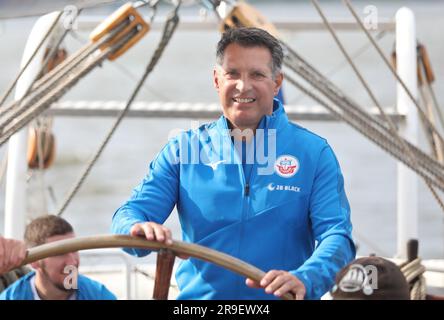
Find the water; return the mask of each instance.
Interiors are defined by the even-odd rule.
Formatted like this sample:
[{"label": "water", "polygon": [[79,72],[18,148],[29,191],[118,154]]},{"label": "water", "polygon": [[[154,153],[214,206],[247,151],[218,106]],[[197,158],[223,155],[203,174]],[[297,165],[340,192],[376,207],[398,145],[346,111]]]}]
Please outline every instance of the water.
[{"label": "water", "polygon": [[[396,161],[345,124],[337,123],[302,122],[301,125],[327,138],[334,149],[343,169],[347,193],[351,204],[355,238],[359,245],[358,254],[375,253],[392,257],[396,252]],[[129,197],[132,189],[145,176],[150,161],[166,142],[169,132],[176,128],[190,129],[191,119],[125,119],[76,197],[63,215],[73,224],[79,236],[108,233],[113,212]],[[160,101],[217,102],[217,96],[211,82],[215,45],[219,37],[218,31],[201,32],[183,31],[179,29],[158,65],[137,98],[142,101]],[[57,140],[57,156],[54,166],[45,174],[44,183],[53,189],[57,203],[61,202],[112,123],[111,119],[57,117],[54,124],[54,130]],[[63,100],[126,100],[135,85],[134,80],[122,72],[122,67],[136,78],[140,76],[159,39],[159,32],[153,32],[114,64],[108,62],[88,76],[65,96]],[[398,8],[404,5],[411,7],[416,13],[418,39],[427,46],[437,80],[434,87],[439,101],[444,101],[444,81],[444,41],[439,31],[444,25],[441,16],[444,11],[444,3],[437,1],[373,1],[372,3],[358,2],[356,6],[361,10],[367,4],[376,5],[381,18],[392,18]],[[419,229],[420,239],[420,254],[425,258],[444,258],[444,233],[443,214],[421,180],[419,197],[420,217]],[[343,61],[341,55],[327,32],[287,32],[283,35],[289,44],[323,73],[328,73]],[[27,35],[35,18],[0,21],[1,57],[0,88],[5,89],[17,72]],[[368,80],[382,105],[393,106],[395,102],[395,83],[374,50],[369,50],[355,60],[364,76]],[[314,9],[308,2],[268,2],[260,1],[257,7],[273,19],[319,19]],[[370,105],[370,100],[348,67],[334,74],[331,79],[362,105]],[[351,53],[366,43],[366,37],[358,32],[341,32],[340,36]],[[329,2],[322,5],[331,19],[351,18],[341,4]],[[298,91],[285,83],[284,89],[288,103],[314,104],[308,99],[301,99]],[[174,211],[167,223],[172,229],[175,237],[180,239],[180,228]],[[393,34],[389,34],[379,42],[388,56],[393,46]],[[3,184],[0,196],[0,230],[3,230],[4,190]],[[71,53],[80,46],[79,41],[69,36],[67,47]],[[189,6],[182,11],[187,16],[197,15],[198,9]],[[79,32],[80,39],[86,38],[87,33]],[[92,10],[85,13],[96,14],[101,11]],[[423,138],[420,146],[428,148]],[[50,211],[56,205],[49,201]],[[0,153],[3,157],[6,148],[2,147]]]}]

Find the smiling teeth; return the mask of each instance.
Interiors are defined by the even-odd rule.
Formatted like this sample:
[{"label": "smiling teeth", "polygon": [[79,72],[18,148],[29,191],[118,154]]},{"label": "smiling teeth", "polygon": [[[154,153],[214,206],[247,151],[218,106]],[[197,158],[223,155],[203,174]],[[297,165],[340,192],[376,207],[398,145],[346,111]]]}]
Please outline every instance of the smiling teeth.
[{"label": "smiling teeth", "polygon": [[234,98],[233,100],[239,103],[249,103],[255,101],[255,99],[247,98],[242,99],[240,98]]}]

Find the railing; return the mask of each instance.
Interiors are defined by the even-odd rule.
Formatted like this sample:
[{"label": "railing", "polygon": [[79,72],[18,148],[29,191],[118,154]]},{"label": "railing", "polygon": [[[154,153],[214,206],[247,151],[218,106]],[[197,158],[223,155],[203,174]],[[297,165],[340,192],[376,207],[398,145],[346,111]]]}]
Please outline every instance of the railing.
[{"label": "railing", "polygon": [[[134,268],[134,264],[131,260],[129,256],[119,249],[92,249],[94,250],[82,251],[80,254],[82,258],[82,265],[85,259],[90,259],[99,258],[101,259],[113,257],[120,259],[123,264],[123,269],[125,282],[124,283],[126,291],[125,297],[128,301],[132,299],[132,288],[131,273]],[[104,270],[99,268],[95,266],[87,269],[83,267],[81,270],[87,273],[90,272],[100,272]]]}]

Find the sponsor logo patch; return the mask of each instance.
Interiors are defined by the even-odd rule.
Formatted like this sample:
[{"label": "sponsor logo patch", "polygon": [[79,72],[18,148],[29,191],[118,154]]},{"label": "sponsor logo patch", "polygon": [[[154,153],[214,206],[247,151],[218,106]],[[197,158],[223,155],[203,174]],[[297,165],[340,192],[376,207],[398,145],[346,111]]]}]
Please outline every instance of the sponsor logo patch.
[{"label": "sponsor logo patch", "polygon": [[283,185],[271,183],[269,183],[267,187],[268,190],[271,191],[285,191],[300,192],[301,190],[301,188],[296,186],[288,185]]},{"label": "sponsor logo patch", "polygon": [[299,162],[296,157],[294,157],[290,155],[282,155],[276,160],[275,165],[275,172],[280,176],[285,178],[289,178],[293,176],[298,172],[299,168]]}]

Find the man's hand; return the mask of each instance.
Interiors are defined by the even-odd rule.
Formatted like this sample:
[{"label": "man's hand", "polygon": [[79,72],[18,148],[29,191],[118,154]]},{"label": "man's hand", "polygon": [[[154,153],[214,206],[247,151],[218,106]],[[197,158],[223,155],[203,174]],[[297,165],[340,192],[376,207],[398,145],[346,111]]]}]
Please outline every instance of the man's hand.
[{"label": "man's hand", "polygon": [[0,236],[0,275],[19,266],[25,258],[27,250],[24,242],[18,240],[12,239],[7,239]]},{"label": "man's hand", "polygon": [[[130,235],[132,236],[145,237],[147,240],[161,242],[165,243],[167,245],[173,244],[172,235],[170,229],[165,227],[162,225],[152,222],[146,222],[134,224],[130,230]],[[182,259],[187,259],[190,257],[179,253],[178,257]]]},{"label": "man's hand", "polygon": [[304,284],[296,277],[290,273],[286,271],[280,270],[272,270],[266,273],[266,274],[259,283],[256,282],[251,279],[246,279],[246,285],[252,288],[264,288],[266,293],[273,294],[278,297],[282,297],[286,293],[290,293],[294,296],[296,300],[303,300],[305,295],[306,291]]},{"label": "man's hand", "polygon": [[130,230],[130,235],[133,236],[145,237],[148,240],[153,241],[162,242],[168,245],[172,245],[172,235],[170,230],[162,225],[152,222],[147,222],[141,223],[134,224]]}]

